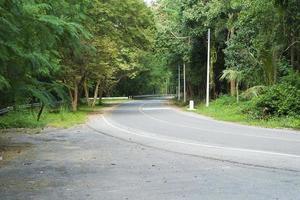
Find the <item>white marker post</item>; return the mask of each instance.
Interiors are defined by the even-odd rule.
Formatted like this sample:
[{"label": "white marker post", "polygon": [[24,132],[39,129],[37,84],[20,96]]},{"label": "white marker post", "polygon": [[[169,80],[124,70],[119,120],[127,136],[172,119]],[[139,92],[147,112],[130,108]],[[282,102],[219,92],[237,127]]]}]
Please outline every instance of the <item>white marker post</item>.
[{"label": "white marker post", "polygon": [[210,106],[209,105],[209,84],[210,80],[209,82],[210,70],[210,29],[208,29],[208,45],[207,60],[207,79],[206,94],[206,107]]},{"label": "white marker post", "polygon": [[194,107],[194,102],[195,101],[191,100],[189,102],[189,109],[187,110],[195,110]]}]

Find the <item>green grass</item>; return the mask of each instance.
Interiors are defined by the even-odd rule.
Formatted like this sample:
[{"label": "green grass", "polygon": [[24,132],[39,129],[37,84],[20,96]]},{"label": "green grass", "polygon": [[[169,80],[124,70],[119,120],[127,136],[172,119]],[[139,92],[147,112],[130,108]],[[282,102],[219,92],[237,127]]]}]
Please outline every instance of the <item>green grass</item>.
[{"label": "green grass", "polygon": [[243,111],[249,106],[249,102],[245,101],[242,101],[238,103],[235,102],[235,99],[227,96],[224,96],[210,103],[210,107],[206,107],[204,103],[198,103],[196,107],[194,112],[207,116],[211,117],[218,120],[232,122],[236,122],[241,124],[257,126],[271,128],[285,128],[300,129],[300,119],[296,117],[274,117],[266,119],[256,119],[247,114]]},{"label": "green grass", "polygon": [[37,110],[26,110],[14,112],[11,112],[3,116],[0,116],[0,129],[13,128],[40,128],[48,126],[53,127],[62,128],[66,128],[71,127],[75,125],[85,123],[88,118],[89,114],[94,113],[100,112],[104,107],[112,106],[119,103],[124,102],[129,100],[103,100],[101,105],[98,105],[93,108],[88,106],[84,105],[79,106],[77,112],[72,112],[67,109],[62,108],[54,112],[49,110],[45,110],[42,115],[40,121],[37,121]]},{"label": "green grass", "polygon": [[88,114],[93,111],[91,110],[82,109],[80,106],[77,112],[63,111],[58,112],[60,113],[46,113],[43,115],[41,120],[46,122],[46,126],[61,128],[66,128],[71,127],[78,124],[82,124],[86,122],[88,115]]},{"label": "green grass", "polygon": [[37,128],[42,127],[46,125],[46,123],[42,120],[38,122],[36,120],[36,112],[26,111],[20,111],[16,112],[9,112],[9,113],[5,115],[0,117],[0,129],[11,128]]}]

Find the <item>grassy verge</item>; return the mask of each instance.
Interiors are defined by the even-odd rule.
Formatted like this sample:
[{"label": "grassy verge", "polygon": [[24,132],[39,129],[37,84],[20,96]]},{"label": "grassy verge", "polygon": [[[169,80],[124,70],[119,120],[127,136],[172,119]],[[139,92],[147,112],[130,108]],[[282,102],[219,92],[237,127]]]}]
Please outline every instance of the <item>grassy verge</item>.
[{"label": "grassy verge", "polygon": [[204,103],[198,103],[196,107],[194,112],[207,116],[211,117],[218,120],[232,122],[236,122],[241,124],[257,126],[271,128],[285,128],[300,129],[300,119],[296,117],[274,117],[266,119],[256,119],[249,115],[243,111],[249,106],[249,102],[242,102],[236,103],[234,98],[224,97],[211,102],[209,107],[206,107]]},{"label": "grassy verge", "polygon": [[40,121],[36,120],[37,115],[37,111],[29,110],[20,111],[16,112],[11,112],[3,116],[0,116],[0,129],[13,128],[40,128],[48,126],[60,128],[67,128],[79,124],[85,123],[87,119],[89,114],[94,113],[100,112],[104,107],[108,107],[129,100],[103,100],[101,105],[98,105],[93,108],[83,105],[79,107],[77,112],[71,112],[67,109],[62,108],[56,112],[52,112],[48,110],[45,110],[42,115]]}]

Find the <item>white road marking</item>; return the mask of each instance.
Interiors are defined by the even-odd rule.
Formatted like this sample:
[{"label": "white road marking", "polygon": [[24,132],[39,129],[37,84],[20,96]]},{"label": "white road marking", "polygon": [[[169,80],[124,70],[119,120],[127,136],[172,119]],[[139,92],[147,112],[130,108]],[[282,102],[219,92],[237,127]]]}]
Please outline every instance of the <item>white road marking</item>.
[{"label": "white road marking", "polygon": [[268,151],[257,150],[247,149],[241,148],[227,147],[212,145],[197,143],[193,142],[189,142],[171,138],[163,138],[158,136],[157,134],[148,132],[142,132],[145,134],[139,134],[141,133],[131,131],[117,126],[108,121],[103,115],[102,117],[103,119],[106,124],[114,128],[130,134],[142,137],[156,140],[166,142],[177,143],[181,144],[197,146],[209,148],[224,150],[229,150],[243,152],[256,153],[279,156],[291,157],[296,158],[300,158],[300,155],[292,154],[281,153]]},{"label": "white road marking", "polygon": [[165,107],[158,107],[154,108],[156,107],[152,107],[146,108],[145,107],[141,109],[148,111],[146,110],[171,110],[171,108]]},{"label": "white road marking", "polygon": [[[212,130],[210,129],[205,129],[197,127],[192,126],[182,125],[177,123],[173,123],[168,121],[157,118],[150,115],[145,112],[142,111],[144,110],[143,106],[148,103],[145,103],[141,105],[138,110],[139,110],[140,114],[141,113],[147,117],[154,120],[171,125],[179,127],[194,129],[202,131],[212,132],[217,133],[226,134],[242,136],[251,137],[259,138],[270,139],[286,141],[293,142],[300,142],[300,140],[294,139],[289,139],[277,137],[265,136],[261,136],[249,134],[240,134],[228,132]],[[171,110],[170,108],[169,110]]]}]

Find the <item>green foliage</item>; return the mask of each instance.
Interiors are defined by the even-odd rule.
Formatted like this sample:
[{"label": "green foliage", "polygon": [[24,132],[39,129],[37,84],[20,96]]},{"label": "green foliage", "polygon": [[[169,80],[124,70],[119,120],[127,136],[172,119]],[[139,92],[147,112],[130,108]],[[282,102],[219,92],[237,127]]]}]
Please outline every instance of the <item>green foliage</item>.
[{"label": "green foliage", "polygon": [[15,128],[41,128],[47,126],[55,127],[66,128],[79,124],[83,123],[86,121],[88,112],[86,112],[80,111],[75,113],[68,110],[61,109],[59,112],[52,112],[46,111],[42,116],[40,121],[36,121],[36,117],[37,113],[36,111],[23,111],[11,112],[6,115],[1,117],[0,120],[0,129]]},{"label": "green foliage", "polygon": [[115,104],[128,101],[129,100],[113,99],[102,100],[101,105],[96,106],[92,108],[84,105],[80,105],[78,112],[71,112],[68,106],[63,105],[57,108],[57,107],[50,109],[48,108],[41,116],[40,121],[37,121],[36,118],[38,113],[38,109],[34,109],[26,110],[18,109],[20,110],[10,112],[6,115],[0,116],[0,129],[15,128],[41,128],[51,126],[49,127],[68,128],[72,126],[85,123],[88,118],[89,114],[94,113],[99,113],[105,107],[113,106]]},{"label": "green foliage", "polygon": [[207,29],[211,28],[211,63],[210,82],[212,99],[234,89],[223,79],[235,81],[236,89],[246,90],[242,96],[246,99],[256,99],[255,109],[258,116],[267,115],[298,115],[298,86],[283,77],[292,69],[300,71],[300,27],[299,22],[300,4],[299,0],[183,0],[159,0],[149,9],[142,0],[76,0],[0,0],[0,107],[25,103],[40,102],[49,107],[57,100],[71,101],[72,108],[76,111],[78,99],[82,96],[82,88],[87,98],[93,92],[94,96],[111,94],[126,95],[149,93],[176,93],[178,66],[186,65],[187,93],[189,97],[196,96],[203,98],[205,93],[207,46]]},{"label": "green foliage", "polygon": [[235,81],[241,81],[242,77],[242,72],[240,71],[238,71],[234,69],[225,69],[227,70],[223,70],[222,76],[219,78],[222,80],[226,79],[228,81],[234,80]]},{"label": "green foliage", "polygon": [[5,115],[0,117],[0,129],[15,128],[32,128],[43,127],[45,124],[45,122],[40,122],[42,121],[37,122],[35,112],[27,111],[19,111],[17,112],[11,112]]},{"label": "green foliage", "polygon": [[[178,73],[174,69],[176,65],[181,65],[183,60],[187,62],[187,95],[204,98],[206,75],[207,29],[211,28],[211,58],[210,85],[212,98],[216,98],[220,95],[230,91],[231,95],[237,94],[237,103],[239,100],[239,89],[243,90],[241,106],[245,105],[245,112],[249,112],[247,116],[261,118],[279,116],[299,116],[299,88],[296,83],[298,73],[292,78],[285,77],[291,69],[300,70],[300,60],[298,55],[300,51],[300,28],[299,24],[300,1],[294,0],[285,1],[281,0],[212,0],[208,1],[202,0],[187,0],[181,1],[159,0],[154,9],[157,18],[159,36],[156,40],[160,43],[155,46],[167,60],[167,64],[173,74],[173,81]],[[191,40],[190,47],[191,51],[187,51],[186,45],[183,41],[172,37],[172,32],[178,35],[190,36]],[[224,104],[217,99],[214,103],[214,108]],[[227,110],[223,105],[219,108]]]},{"label": "green foliage", "polygon": [[288,76],[281,78],[283,79],[279,83],[268,88],[265,93],[261,95],[254,99],[253,112],[254,115],[260,118],[264,118],[272,116],[300,116],[300,78],[299,73],[292,73]]},{"label": "green foliage", "polygon": [[244,91],[241,95],[242,98],[246,100],[250,100],[254,98],[254,97],[258,97],[260,95],[264,93],[267,87],[262,85],[258,86],[254,86]]},{"label": "green foliage", "polygon": [[166,88],[170,89],[172,87],[170,79],[171,79],[171,73],[166,64],[165,58],[157,54],[153,53],[146,53],[141,56],[140,60],[141,66],[141,71],[134,78],[130,79],[124,79],[117,85],[113,94],[117,96],[124,96],[122,95],[128,96],[132,95],[151,94],[162,94],[166,93]]},{"label": "green foliage", "polygon": [[[72,100],[72,104],[76,110],[80,91],[84,81],[87,82],[87,86],[96,90],[95,83],[99,81],[101,90],[108,91],[120,80],[126,77],[133,78],[141,71],[140,56],[150,49],[152,45],[154,26],[151,10],[141,0],[109,1],[95,0],[81,0],[77,1],[69,0],[26,0],[22,1],[12,0],[1,0],[0,5],[0,89],[1,94],[0,101],[0,107],[10,105],[36,102],[40,102],[47,106],[51,106],[56,100]],[[68,98],[66,94],[70,94]]]},{"label": "green foliage", "polygon": [[300,122],[299,117],[295,116],[274,116],[264,119],[260,119],[253,117],[253,113],[245,112],[247,110],[251,109],[253,105],[253,101],[241,101],[237,104],[234,97],[228,96],[221,96],[216,100],[210,103],[210,107],[206,107],[205,104],[200,104],[196,106],[196,112],[213,118],[219,120],[232,122],[236,122],[247,125],[251,125],[263,127],[276,128],[291,128],[300,129]]},{"label": "green foliage", "polygon": [[196,106],[196,111],[202,114],[213,117],[220,120],[237,122],[246,121],[248,120],[248,116],[244,114],[242,112],[245,106],[244,102],[236,103],[235,98],[231,96],[224,95],[215,100],[215,101],[211,102],[209,107],[207,107],[203,104]]},{"label": "green foliage", "polygon": [[2,105],[40,101],[47,105],[55,99],[52,92],[59,89],[48,89],[58,86],[60,83],[55,81],[55,75],[60,70],[61,64],[61,57],[59,53],[62,49],[78,42],[81,36],[87,36],[86,35],[81,25],[71,21],[66,17],[55,15],[54,11],[57,6],[62,6],[65,2],[58,4],[51,4],[46,1],[39,2],[30,0],[20,1],[7,1],[5,0],[0,2],[1,17],[0,20],[0,42],[1,46],[0,51],[0,67],[0,88],[2,95],[0,101]]}]

